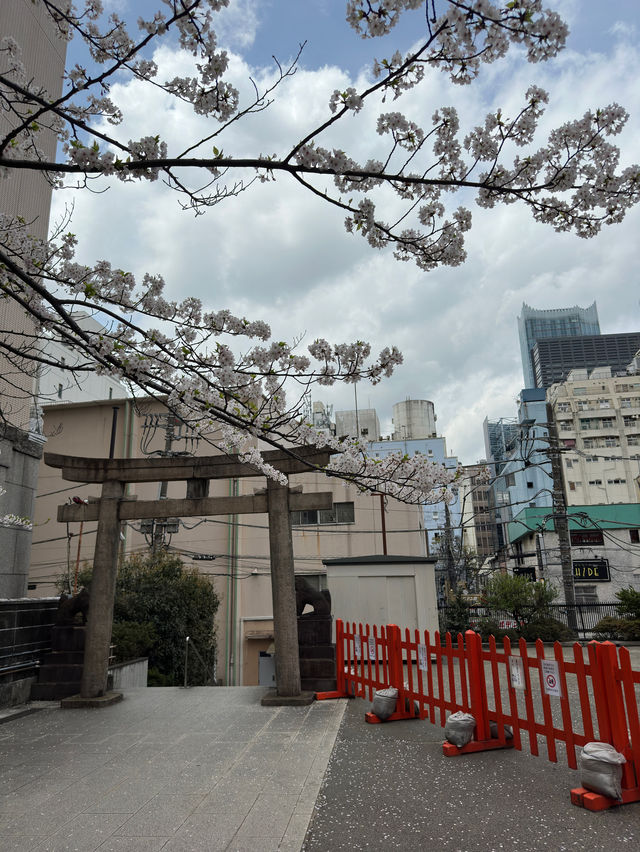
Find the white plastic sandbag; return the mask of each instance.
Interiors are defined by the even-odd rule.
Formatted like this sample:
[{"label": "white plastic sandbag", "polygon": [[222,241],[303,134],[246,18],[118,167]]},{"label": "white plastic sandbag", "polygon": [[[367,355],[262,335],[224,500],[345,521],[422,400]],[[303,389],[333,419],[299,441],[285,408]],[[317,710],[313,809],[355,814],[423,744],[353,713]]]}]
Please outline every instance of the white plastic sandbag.
[{"label": "white plastic sandbag", "polygon": [[470,714],[459,711],[450,715],[447,719],[444,731],[447,741],[460,748],[466,745],[472,740],[473,734],[476,724],[475,718]]},{"label": "white plastic sandbag", "polygon": [[584,747],[579,759],[579,764],[581,783],[584,788],[620,801],[622,797],[621,781],[622,777],[622,764],[626,762],[625,758],[611,744],[600,742],[589,742]]},{"label": "white plastic sandbag", "polygon": [[397,688],[393,687],[389,687],[384,689],[376,691],[373,698],[372,711],[378,718],[385,720],[389,718],[395,710],[399,692]]},{"label": "white plastic sandbag", "polygon": [[[496,739],[498,738],[498,725],[494,720],[489,721],[490,733],[491,738]],[[504,729],[505,739],[507,740],[513,738],[513,731],[511,726],[505,724]]]}]

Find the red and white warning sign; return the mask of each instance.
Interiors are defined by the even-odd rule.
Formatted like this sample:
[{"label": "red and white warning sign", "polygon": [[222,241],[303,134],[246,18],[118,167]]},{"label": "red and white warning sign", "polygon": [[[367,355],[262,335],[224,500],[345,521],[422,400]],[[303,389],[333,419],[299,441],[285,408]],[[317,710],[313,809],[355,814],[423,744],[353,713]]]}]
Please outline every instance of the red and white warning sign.
[{"label": "red and white warning sign", "polygon": [[544,691],[548,695],[561,697],[558,662],[552,660],[541,660],[541,669]]}]

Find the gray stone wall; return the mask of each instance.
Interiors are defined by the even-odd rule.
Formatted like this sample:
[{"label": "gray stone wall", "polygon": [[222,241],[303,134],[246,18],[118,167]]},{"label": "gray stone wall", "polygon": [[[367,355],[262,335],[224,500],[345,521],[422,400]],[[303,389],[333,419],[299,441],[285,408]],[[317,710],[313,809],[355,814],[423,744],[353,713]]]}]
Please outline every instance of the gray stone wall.
[{"label": "gray stone wall", "polygon": [[0,600],[0,708],[23,703],[28,700],[31,686],[35,679],[36,664],[51,647],[51,629],[55,620],[58,603],[57,598],[45,598],[41,599]]},{"label": "gray stone wall", "polygon": [[[33,518],[35,497],[37,485],[39,462],[43,452],[43,442],[27,432],[7,424],[0,424],[0,487],[6,492],[0,498],[0,517],[10,513],[22,517]],[[0,526],[0,599],[14,599],[26,596],[32,534],[28,529]]]}]

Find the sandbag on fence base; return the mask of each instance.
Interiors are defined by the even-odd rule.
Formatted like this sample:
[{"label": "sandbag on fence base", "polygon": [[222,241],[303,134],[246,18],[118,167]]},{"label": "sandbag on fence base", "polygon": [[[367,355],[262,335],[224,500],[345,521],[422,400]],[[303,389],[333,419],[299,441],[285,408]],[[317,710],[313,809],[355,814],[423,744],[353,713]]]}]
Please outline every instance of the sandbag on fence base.
[{"label": "sandbag on fence base", "polygon": [[399,693],[397,688],[393,687],[375,691],[372,706],[372,713],[380,719],[385,720],[389,718],[394,712],[396,708],[397,699]]},{"label": "sandbag on fence base", "polygon": [[476,724],[475,718],[470,714],[459,711],[450,715],[447,719],[444,731],[445,737],[449,743],[461,748],[468,744],[473,738],[473,734]]},{"label": "sandbag on fence base", "polygon": [[590,742],[585,745],[579,758],[579,768],[582,787],[589,790],[619,801],[622,801],[622,790],[621,786],[622,774],[622,765],[627,760],[611,744],[600,742]]},{"label": "sandbag on fence base", "polygon": [[[490,734],[492,738],[497,739],[498,737],[498,724],[494,721],[490,721],[489,724]],[[504,728],[505,739],[508,740],[513,738],[513,728],[509,725],[505,725]]]}]

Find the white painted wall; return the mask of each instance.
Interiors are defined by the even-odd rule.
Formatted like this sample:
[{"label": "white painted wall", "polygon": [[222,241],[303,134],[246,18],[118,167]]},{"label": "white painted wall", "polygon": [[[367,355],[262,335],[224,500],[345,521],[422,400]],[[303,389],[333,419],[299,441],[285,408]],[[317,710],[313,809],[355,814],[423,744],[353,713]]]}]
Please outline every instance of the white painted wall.
[{"label": "white painted wall", "polygon": [[328,586],[331,593],[333,616],[344,621],[375,625],[395,624],[402,629],[438,631],[438,620],[434,565],[435,561],[393,562],[391,556],[387,562],[366,563],[366,561],[335,564],[326,564]]}]

